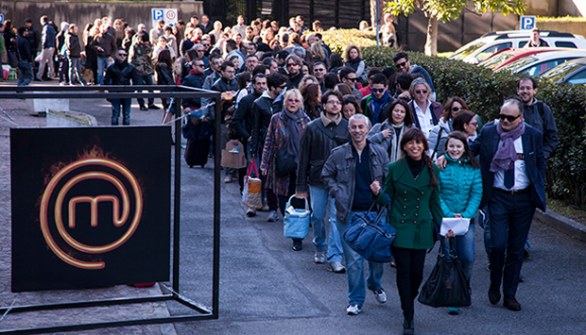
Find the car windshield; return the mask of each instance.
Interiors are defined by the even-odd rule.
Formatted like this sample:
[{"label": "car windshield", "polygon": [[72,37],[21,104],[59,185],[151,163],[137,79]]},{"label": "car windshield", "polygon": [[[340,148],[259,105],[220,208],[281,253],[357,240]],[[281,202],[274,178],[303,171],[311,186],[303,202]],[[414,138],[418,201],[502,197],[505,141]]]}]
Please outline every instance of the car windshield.
[{"label": "car windshield", "polygon": [[524,57],[517,60],[497,70],[497,72],[502,71],[509,71],[513,73],[517,70],[523,67],[536,61],[537,59],[538,58],[531,56],[527,56],[529,57]]},{"label": "car windshield", "polygon": [[480,65],[481,65],[487,68],[492,69],[496,68],[498,66],[514,56],[515,55],[511,52],[503,52],[501,53],[496,55],[480,63]]},{"label": "car windshield", "polygon": [[584,66],[583,64],[574,62],[568,62],[561,64],[549,71],[543,74],[542,78],[549,79],[556,82],[562,79],[566,76],[571,73],[576,69]]},{"label": "car windshield", "polygon": [[458,60],[462,60],[467,57],[486,44],[484,41],[474,41],[467,44],[456,51],[450,58],[453,59]]}]

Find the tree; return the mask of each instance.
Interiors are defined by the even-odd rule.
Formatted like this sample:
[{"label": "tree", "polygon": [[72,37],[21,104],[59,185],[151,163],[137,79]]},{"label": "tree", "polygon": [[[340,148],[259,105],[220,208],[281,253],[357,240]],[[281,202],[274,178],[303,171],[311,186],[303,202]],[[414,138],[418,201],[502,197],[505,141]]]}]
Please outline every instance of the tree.
[{"label": "tree", "polygon": [[459,17],[464,10],[469,10],[479,15],[488,11],[492,11],[504,14],[504,15],[515,14],[519,15],[523,14],[526,8],[525,0],[424,0],[387,0],[386,6],[386,10],[394,15],[402,14],[407,16],[414,12],[415,7],[423,11],[428,20],[427,31],[427,35],[425,47],[425,54],[430,55],[437,55],[437,47],[438,21],[445,22],[453,21]]}]

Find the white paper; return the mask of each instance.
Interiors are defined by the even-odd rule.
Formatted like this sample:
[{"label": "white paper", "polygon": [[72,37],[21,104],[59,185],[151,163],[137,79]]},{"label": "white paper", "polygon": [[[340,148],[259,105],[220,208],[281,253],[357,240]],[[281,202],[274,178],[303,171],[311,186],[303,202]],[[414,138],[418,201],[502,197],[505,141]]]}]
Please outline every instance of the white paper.
[{"label": "white paper", "polygon": [[440,229],[440,235],[445,236],[451,228],[455,235],[464,235],[468,230],[470,222],[470,218],[443,218],[442,223]]}]

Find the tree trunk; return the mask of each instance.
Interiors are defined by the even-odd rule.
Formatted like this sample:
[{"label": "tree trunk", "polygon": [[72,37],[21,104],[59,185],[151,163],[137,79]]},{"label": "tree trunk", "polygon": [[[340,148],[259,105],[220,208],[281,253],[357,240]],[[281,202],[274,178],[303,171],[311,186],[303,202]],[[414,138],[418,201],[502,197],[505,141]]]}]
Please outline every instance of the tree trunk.
[{"label": "tree trunk", "polygon": [[430,15],[427,28],[427,36],[424,50],[426,55],[433,56],[437,55],[437,50],[438,28],[438,21],[436,17]]},{"label": "tree trunk", "polygon": [[383,20],[384,14],[384,0],[379,0],[379,6],[378,17],[377,19],[376,7],[377,1],[375,0],[370,0],[370,8],[371,26],[375,31],[376,27],[376,23],[378,18],[379,27],[380,27],[384,24]]}]

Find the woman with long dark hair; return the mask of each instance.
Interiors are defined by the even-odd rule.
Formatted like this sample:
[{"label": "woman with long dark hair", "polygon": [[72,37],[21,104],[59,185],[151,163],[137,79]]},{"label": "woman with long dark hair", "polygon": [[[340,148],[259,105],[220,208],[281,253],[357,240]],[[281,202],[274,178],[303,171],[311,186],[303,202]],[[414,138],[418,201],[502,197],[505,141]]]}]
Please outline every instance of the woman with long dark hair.
[{"label": "woman with long dark hair", "polygon": [[[155,69],[157,76],[157,85],[174,85],[172,65],[173,63],[171,53],[169,49],[165,49],[160,51],[157,57],[155,65]],[[169,106],[169,98],[161,98],[165,111]]]},{"label": "woman with long dark hair", "polygon": [[304,105],[304,109],[305,113],[309,116],[311,120],[319,118],[322,111],[321,101],[322,93],[319,84],[311,83],[304,86],[301,92],[303,97]]},{"label": "woman with long dark hair", "polygon": [[389,155],[390,162],[393,162],[403,157],[403,151],[400,145],[406,131],[413,127],[413,114],[409,104],[401,100],[397,100],[391,104],[389,109],[388,118],[383,122],[375,124],[369,132],[367,136],[370,142],[381,145],[386,150]]},{"label": "woman with long dark hair", "polygon": [[396,281],[404,318],[403,327],[403,335],[414,335],[414,302],[423,278],[423,271],[426,253],[434,244],[434,227],[439,227],[443,214],[440,203],[439,168],[432,163],[431,159],[427,156],[428,144],[425,136],[419,128],[413,128],[406,131],[400,143],[404,157],[394,162],[389,164],[383,189],[376,181],[371,186],[371,190],[377,197],[377,203],[386,205],[390,196],[391,205],[387,215],[388,223],[396,229],[396,236],[392,246],[392,252],[397,266]]}]

